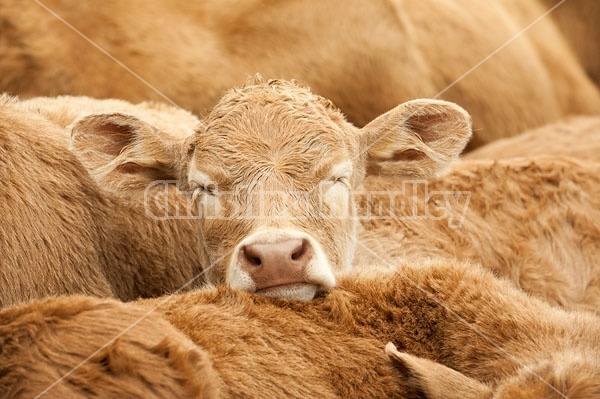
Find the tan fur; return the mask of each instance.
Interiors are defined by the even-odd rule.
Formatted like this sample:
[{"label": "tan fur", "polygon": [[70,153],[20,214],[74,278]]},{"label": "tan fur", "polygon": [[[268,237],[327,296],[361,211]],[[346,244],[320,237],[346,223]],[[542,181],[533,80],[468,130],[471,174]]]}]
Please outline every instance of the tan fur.
[{"label": "tan fur", "polygon": [[[598,190],[600,182],[600,164],[584,164],[570,159],[536,157],[532,159],[515,159],[503,161],[459,161],[450,173],[439,179],[429,180],[426,189],[422,183],[415,188],[411,185],[402,186],[382,178],[368,178],[364,186],[372,191],[403,192],[397,199],[394,209],[397,220],[367,220],[362,225],[367,231],[359,236],[361,241],[357,248],[367,259],[375,253],[381,257],[420,259],[430,257],[450,257],[470,260],[513,282],[519,287],[550,302],[569,308],[582,308],[598,312],[600,308],[600,269],[597,263],[600,253],[600,194]],[[426,215],[425,209],[433,216],[446,214],[444,199],[439,195],[433,197],[425,204],[427,192],[466,192],[471,194],[464,220],[459,228],[450,228],[448,216],[435,221],[431,218],[411,219],[413,205],[419,210],[418,215]],[[458,224],[466,203],[464,195],[460,201],[450,201],[451,212],[454,216],[453,222]],[[372,196],[372,203],[378,204],[378,198],[389,209],[388,194]],[[367,205],[364,196],[358,208],[365,212]],[[401,209],[398,199],[404,200],[405,207]],[[383,239],[391,239],[395,245],[391,245]],[[359,258],[356,263],[368,263]]]},{"label": "tan fur", "polygon": [[522,133],[516,136],[499,140],[488,144],[466,154],[461,158],[467,160],[482,159],[501,159],[517,157],[529,157],[539,155],[558,155],[571,157],[582,160],[600,161],[600,117],[572,117],[564,120]]},{"label": "tan fur", "polygon": [[[180,288],[188,289],[202,282],[202,277],[192,282],[190,286],[183,286],[202,271],[200,260],[201,248],[197,239],[194,223],[188,220],[155,221],[150,218],[142,202],[135,202],[101,189],[91,178],[79,161],[65,147],[65,130],[35,112],[22,110],[19,103],[3,98],[4,105],[0,105],[0,181],[2,225],[0,231],[3,259],[0,268],[0,307],[53,294],[67,294],[80,293],[103,296],[113,295],[124,300],[164,294]],[[173,209],[182,198],[174,187],[167,192],[169,209]],[[148,210],[158,206],[150,202]]]},{"label": "tan fur", "polygon": [[[123,319],[130,321],[141,314],[140,308],[151,309],[157,306],[160,314],[208,354],[213,370],[206,367],[197,374],[215,372],[221,382],[221,397],[276,397],[372,398],[389,397],[434,399],[449,396],[449,387],[456,398],[490,397],[506,399],[515,397],[562,398],[543,381],[571,399],[593,399],[600,393],[600,318],[585,312],[568,313],[532,298],[474,266],[451,262],[436,262],[422,265],[398,265],[400,270],[345,277],[336,289],[324,297],[313,301],[291,301],[248,294],[223,287],[125,305],[76,297],[47,300],[0,312],[0,341],[5,349],[0,354],[0,364],[14,364],[11,374],[0,373],[0,386],[12,388],[20,375],[27,379],[30,364],[43,371],[36,386],[42,387],[56,381],[51,373],[58,364],[76,366],[89,355],[88,334],[99,345],[113,338]],[[79,397],[77,389],[87,389],[93,397],[152,386],[154,379],[139,378],[107,385],[90,378],[81,378],[77,371],[53,389],[62,388],[66,391],[48,391],[46,398],[60,397],[60,393]],[[138,334],[127,334],[119,340],[123,352],[133,351],[129,342],[139,342],[146,334],[159,340],[168,333],[173,346],[182,341],[171,329],[165,328],[157,314],[135,326]],[[166,383],[165,389],[179,389],[189,380],[167,380],[153,363],[140,361],[137,369],[144,377],[156,372]],[[89,365],[81,368],[104,371],[101,377],[113,375],[93,357]],[[78,318],[56,315],[61,307],[83,310]],[[35,336],[26,349],[15,344],[11,336]],[[153,362],[155,351],[145,346],[135,350],[136,356],[148,355]],[[393,363],[384,357],[384,344],[390,340],[401,353],[386,349]],[[87,318],[98,320],[91,331],[84,327]],[[68,333],[68,341],[56,340]],[[43,353],[52,353],[52,359],[44,358]],[[187,345],[178,346],[180,355]],[[198,381],[205,382],[209,377],[202,376]],[[452,384],[458,378],[463,384]]]},{"label": "tan fur", "polygon": [[[544,18],[525,32],[519,33],[551,7],[540,0],[497,0],[492,2],[453,0],[440,4],[438,0],[419,1],[381,0],[365,2],[360,0],[326,0],[309,6],[300,1],[272,2],[264,0],[241,0],[189,2],[160,0],[131,2],[103,1],[102,5],[48,0],[45,5],[161,93],[183,107],[204,116],[226,90],[258,72],[268,77],[303,80],[320,94],[333,100],[349,117],[352,122],[361,126],[398,104],[414,98],[432,97],[446,89],[441,98],[462,104],[474,117],[475,136],[472,147],[574,114],[599,114],[600,94],[588,78],[551,18]],[[13,0],[3,0],[0,27],[0,90],[24,96],[68,94],[108,98],[121,98],[136,102],[148,99],[165,99],[38,4]],[[518,35],[516,39],[478,66],[487,57]],[[476,66],[475,70],[451,87],[447,87]]]}]

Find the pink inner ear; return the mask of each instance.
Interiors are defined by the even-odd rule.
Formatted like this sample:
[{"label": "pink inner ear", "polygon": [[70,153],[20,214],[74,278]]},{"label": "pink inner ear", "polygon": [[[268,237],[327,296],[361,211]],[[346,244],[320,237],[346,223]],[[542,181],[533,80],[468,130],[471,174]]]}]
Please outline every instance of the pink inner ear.
[{"label": "pink inner ear", "polygon": [[406,149],[408,150],[398,151],[394,152],[390,161],[415,161],[422,160],[427,157],[423,152],[413,149]]},{"label": "pink inner ear", "polygon": [[123,148],[131,144],[134,136],[133,127],[125,125],[120,125],[113,123],[106,123],[98,126],[94,133],[99,136],[104,136],[105,139],[103,143],[103,152],[115,156],[119,155],[122,152]]},{"label": "pink inner ear", "polygon": [[128,174],[134,174],[138,173],[144,169],[146,169],[138,164],[132,162],[128,162],[117,166],[115,170],[116,170],[121,173]]},{"label": "pink inner ear", "polygon": [[406,121],[406,125],[410,130],[410,131],[419,136],[424,143],[435,141],[439,138],[439,131],[438,126],[443,125],[445,118],[444,114],[436,113],[431,114],[423,114],[419,115],[417,114],[413,115]]}]

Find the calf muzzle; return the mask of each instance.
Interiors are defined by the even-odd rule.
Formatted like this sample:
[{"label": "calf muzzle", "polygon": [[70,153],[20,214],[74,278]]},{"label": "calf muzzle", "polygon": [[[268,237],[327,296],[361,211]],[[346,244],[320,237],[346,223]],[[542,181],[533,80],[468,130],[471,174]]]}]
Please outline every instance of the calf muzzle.
[{"label": "calf muzzle", "polygon": [[308,240],[303,238],[284,238],[274,242],[252,242],[247,244],[240,248],[238,260],[241,268],[250,276],[256,285],[257,291],[273,287],[293,284],[304,283],[305,279],[306,269],[313,257],[314,253],[312,246]]}]

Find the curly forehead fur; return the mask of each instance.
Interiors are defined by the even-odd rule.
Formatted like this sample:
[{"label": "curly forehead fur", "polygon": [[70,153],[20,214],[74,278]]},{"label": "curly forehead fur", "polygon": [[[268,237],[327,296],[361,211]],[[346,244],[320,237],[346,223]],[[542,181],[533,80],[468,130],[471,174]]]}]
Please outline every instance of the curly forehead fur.
[{"label": "curly forehead fur", "polygon": [[247,81],[244,86],[230,90],[222,97],[206,120],[209,125],[216,122],[232,113],[248,110],[252,106],[276,105],[281,111],[299,111],[298,117],[308,118],[312,115],[326,115],[333,121],[339,124],[345,122],[345,117],[337,107],[329,100],[312,93],[309,88],[301,85],[297,82],[272,79],[267,80],[257,75]]}]

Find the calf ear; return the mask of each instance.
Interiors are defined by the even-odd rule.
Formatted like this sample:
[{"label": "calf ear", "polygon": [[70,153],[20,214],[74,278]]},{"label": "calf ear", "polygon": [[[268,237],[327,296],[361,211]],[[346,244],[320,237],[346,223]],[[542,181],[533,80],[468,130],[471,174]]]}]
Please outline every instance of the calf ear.
[{"label": "calf ear", "polygon": [[98,114],[87,116],[74,123],[71,128],[71,149],[91,174],[104,188],[113,189],[119,189],[145,186],[155,180],[172,180],[177,178],[178,171],[177,167],[180,159],[181,144],[178,140],[159,131],[147,123],[140,120],[133,116],[117,113],[110,114]]},{"label": "calf ear", "polygon": [[462,151],[471,137],[471,119],[468,113],[456,104],[440,100],[422,99],[407,102],[398,106],[377,118],[362,129],[364,150],[367,154],[367,174],[394,175],[423,178],[433,177],[445,169]]},{"label": "calf ear", "polygon": [[416,389],[422,393],[424,398],[431,399],[484,399],[492,397],[492,390],[487,386],[452,369],[433,361],[397,351],[392,343],[388,343],[385,349],[387,354],[399,371],[405,375],[410,386]]}]

